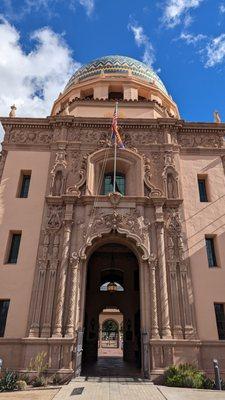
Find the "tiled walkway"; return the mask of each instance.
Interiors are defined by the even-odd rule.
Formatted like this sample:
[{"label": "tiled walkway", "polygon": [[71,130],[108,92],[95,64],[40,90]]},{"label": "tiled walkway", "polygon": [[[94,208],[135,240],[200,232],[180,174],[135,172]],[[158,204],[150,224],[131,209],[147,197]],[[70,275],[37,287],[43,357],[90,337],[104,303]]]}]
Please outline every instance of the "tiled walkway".
[{"label": "tiled walkway", "polygon": [[106,378],[86,378],[84,377],[71,381],[69,385],[63,387],[59,393],[54,398],[54,400],[70,400],[74,399],[87,400],[159,400],[165,400],[165,399],[155,386],[150,381],[144,381],[139,378],[112,378],[114,377]]},{"label": "tiled walkway", "polygon": [[129,363],[123,361],[122,357],[99,357],[97,362],[92,363],[85,366],[83,372],[82,370],[82,375],[86,376],[99,377],[97,376],[104,377],[111,377],[115,376],[124,377],[132,377],[136,376],[140,377],[140,370],[136,366]]}]

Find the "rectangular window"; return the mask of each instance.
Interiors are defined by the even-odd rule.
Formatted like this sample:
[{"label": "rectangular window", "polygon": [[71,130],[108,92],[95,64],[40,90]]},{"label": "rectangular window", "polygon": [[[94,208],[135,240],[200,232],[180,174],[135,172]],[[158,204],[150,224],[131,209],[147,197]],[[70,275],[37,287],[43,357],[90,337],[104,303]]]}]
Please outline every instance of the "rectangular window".
[{"label": "rectangular window", "polygon": [[0,337],[3,337],[4,335],[6,323],[8,311],[10,300],[0,300]]},{"label": "rectangular window", "polygon": [[23,198],[27,198],[28,196],[29,189],[31,177],[31,171],[22,171],[20,177],[20,179],[18,191],[18,196],[16,197]]},{"label": "rectangular window", "polygon": [[220,340],[225,340],[225,319],[224,308],[224,304],[220,303],[214,303],[214,304],[216,319],[218,334]]},{"label": "rectangular window", "polygon": [[215,250],[214,242],[214,238],[205,237],[206,244],[206,248],[207,252],[208,262],[209,267],[216,267],[217,265],[216,255]]},{"label": "rectangular window", "polygon": [[206,179],[204,178],[199,178],[198,176],[198,184],[199,192],[200,202],[208,202],[207,190]]},{"label": "rectangular window", "polygon": [[18,263],[17,262],[18,256],[20,244],[21,238],[21,233],[11,233],[11,241],[10,245],[8,258],[7,263],[12,264]]}]

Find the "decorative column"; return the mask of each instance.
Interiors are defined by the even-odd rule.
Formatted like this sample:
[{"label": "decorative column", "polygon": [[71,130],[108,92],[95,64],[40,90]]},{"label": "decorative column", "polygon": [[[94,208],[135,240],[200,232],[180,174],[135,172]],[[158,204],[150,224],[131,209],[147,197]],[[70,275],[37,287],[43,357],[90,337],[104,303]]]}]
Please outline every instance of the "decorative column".
[{"label": "decorative column", "polygon": [[171,329],[170,325],[169,306],[168,293],[167,276],[166,261],[165,254],[164,231],[164,222],[162,204],[155,202],[155,208],[156,222],[155,220],[157,236],[158,258],[159,269],[160,283],[161,307],[162,323],[162,338],[171,338]]},{"label": "decorative column", "polygon": [[56,301],[55,318],[55,322],[53,332],[53,337],[62,337],[62,327],[63,311],[65,296],[65,292],[67,272],[69,256],[70,244],[72,229],[73,220],[72,222],[73,210],[73,204],[66,204],[66,211],[64,223],[64,231],[62,249],[62,255],[60,267],[59,271],[58,286]]},{"label": "decorative column", "polygon": [[157,259],[153,257],[150,257],[148,261],[149,265],[150,281],[150,285],[151,305],[151,337],[152,339],[156,339],[160,338],[159,333],[158,320],[157,301],[156,280],[156,273]]},{"label": "decorative column", "polygon": [[71,258],[70,259],[70,290],[68,314],[65,337],[74,337],[76,315],[76,305],[77,293],[78,279],[79,257],[77,253],[73,253]]}]

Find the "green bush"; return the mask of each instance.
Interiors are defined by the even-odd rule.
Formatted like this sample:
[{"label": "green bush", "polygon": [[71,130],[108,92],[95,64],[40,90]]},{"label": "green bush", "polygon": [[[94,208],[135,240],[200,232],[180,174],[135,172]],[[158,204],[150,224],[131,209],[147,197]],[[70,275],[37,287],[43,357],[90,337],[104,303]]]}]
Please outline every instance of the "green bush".
[{"label": "green bush", "polygon": [[47,383],[45,377],[40,375],[40,376],[35,377],[33,381],[32,382],[32,386],[35,387],[41,387],[46,386]]},{"label": "green bush", "polygon": [[178,366],[172,366],[167,369],[165,373],[165,384],[168,386],[180,387],[193,388],[203,388],[204,386],[204,378],[205,380],[203,373],[202,373],[193,366],[189,364],[181,364]]},{"label": "green bush", "polygon": [[27,389],[27,383],[23,380],[19,380],[16,382],[16,386],[17,390],[23,391]]},{"label": "green bush", "polygon": [[11,371],[5,370],[7,371],[4,371],[0,380],[0,392],[7,391],[12,391],[16,389],[17,388],[16,383],[18,379],[18,377],[16,373]]},{"label": "green bush", "polygon": [[215,381],[210,378],[209,378],[205,376],[204,378],[203,387],[204,389],[208,389],[209,390],[215,389]]}]

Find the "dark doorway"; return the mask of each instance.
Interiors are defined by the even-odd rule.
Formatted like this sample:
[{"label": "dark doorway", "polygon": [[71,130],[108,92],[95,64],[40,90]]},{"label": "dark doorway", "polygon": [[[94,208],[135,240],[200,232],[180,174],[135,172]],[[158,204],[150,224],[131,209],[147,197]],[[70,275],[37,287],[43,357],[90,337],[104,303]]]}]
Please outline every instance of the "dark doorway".
[{"label": "dark doorway", "polygon": [[[83,350],[82,371],[85,375],[100,376],[108,376],[113,375],[124,376],[139,375],[141,367],[140,318],[139,266],[136,257],[130,249],[123,245],[112,243],[106,244],[96,250],[92,255],[89,261],[87,269],[86,299]],[[103,340],[103,346],[114,347],[112,351],[99,350],[100,342],[102,347],[102,338]],[[101,319],[104,313],[107,314],[108,322],[102,323],[105,318]]]}]

